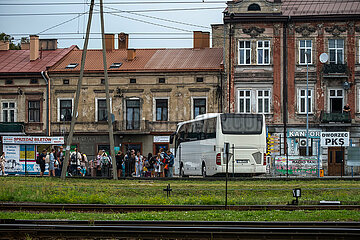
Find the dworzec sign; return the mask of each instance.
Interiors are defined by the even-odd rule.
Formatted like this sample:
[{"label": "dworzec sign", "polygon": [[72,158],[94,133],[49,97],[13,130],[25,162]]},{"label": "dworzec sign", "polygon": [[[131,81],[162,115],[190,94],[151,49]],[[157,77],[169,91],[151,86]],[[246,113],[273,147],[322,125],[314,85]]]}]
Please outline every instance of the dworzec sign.
[{"label": "dworzec sign", "polygon": [[341,147],[341,146],[345,147],[349,146],[349,132],[322,132],[321,135],[321,139],[320,143],[322,147]]}]

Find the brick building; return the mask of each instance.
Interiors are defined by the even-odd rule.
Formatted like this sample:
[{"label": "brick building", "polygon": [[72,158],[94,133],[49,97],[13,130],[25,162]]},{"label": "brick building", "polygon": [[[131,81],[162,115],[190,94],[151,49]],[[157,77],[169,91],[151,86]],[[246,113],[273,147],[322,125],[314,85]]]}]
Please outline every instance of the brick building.
[{"label": "brick building", "polygon": [[[115,34],[106,34],[107,61],[112,112],[114,116],[113,120],[115,145],[123,151],[130,149],[138,150],[145,155],[158,152],[160,147],[169,148],[169,135],[176,130],[176,124],[180,121],[190,120],[199,114],[210,112],[221,112],[223,66],[223,49],[209,48],[209,33],[194,32],[194,48],[186,49],[128,49],[128,35],[119,33],[118,42],[119,49],[115,49]],[[73,144],[77,146],[91,158],[101,149],[109,149],[108,127],[107,122],[105,85],[102,55],[102,50],[88,50],[86,60],[77,120],[74,135]],[[71,116],[80,69],[82,50],[74,50],[50,69],[48,74],[51,80],[51,99],[54,104],[51,107],[52,135],[59,136],[69,134]]]},{"label": "brick building", "polygon": [[[272,137],[271,142],[272,169],[276,174],[317,175],[319,169],[323,169],[326,175],[337,175],[359,173],[359,169],[350,167],[360,158],[358,152],[360,133],[360,84],[360,3],[355,1],[314,1],[276,0],[272,1],[262,0],[227,1],[227,7],[224,12],[223,24],[212,25],[213,33],[213,47],[221,47],[225,49],[224,64],[227,78],[226,85],[227,91],[225,111],[244,113],[264,113],[267,119],[268,130]],[[350,132],[350,147],[325,147],[320,144],[320,133],[325,132],[340,132]],[[347,102],[351,107],[350,115],[342,110]],[[308,139],[305,131],[308,113],[309,133]],[[309,153],[307,157],[306,149],[307,139]],[[306,101],[308,92],[308,106]]]}]

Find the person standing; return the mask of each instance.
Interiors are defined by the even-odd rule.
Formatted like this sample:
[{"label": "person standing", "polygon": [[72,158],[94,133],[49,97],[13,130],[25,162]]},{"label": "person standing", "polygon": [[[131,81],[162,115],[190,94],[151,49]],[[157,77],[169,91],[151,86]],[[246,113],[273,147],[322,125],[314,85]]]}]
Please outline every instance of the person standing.
[{"label": "person standing", "polygon": [[51,153],[49,155],[49,178],[52,174],[55,178],[55,149],[51,149]]},{"label": "person standing", "polygon": [[168,161],[167,165],[168,163],[167,177],[172,178],[173,176],[173,169],[174,161],[174,157],[173,153],[169,150],[168,149],[167,154],[168,158],[167,163]]},{"label": "person standing", "polygon": [[122,177],[122,167],[124,160],[124,154],[120,151],[118,151],[117,155],[115,156],[116,160],[117,172],[118,179],[120,177]]},{"label": "person standing", "polygon": [[57,168],[55,168],[55,174],[56,176],[60,176],[62,170],[64,157],[63,146],[60,146],[58,151],[56,155],[57,163]]},{"label": "person standing", "polygon": [[140,153],[140,151],[138,151],[136,156],[135,159],[135,165],[136,177],[141,177],[143,158],[143,157]]},{"label": "person standing", "polygon": [[5,152],[2,152],[2,154],[0,158],[0,163],[2,172],[2,176],[6,176],[8,174],[5,174],[5,165],[6,161],[5,156]]},{"label": "person standing", "polygon": [[45,148],[39,156],[38,159],[38,163],[40,166],[40,176],[43,176],[45,171],[45,162],[46,154],[46,150]]},{"label": "person standing", "polygon": [[108,156],[105,151],[104,149],[101,157],[101,176],[104,177],[108,177],[109,169],[110,161]]},{"label": "person standing", "polygon": [[86,177],[85,176],[87,172],[87,168],[88,160],[86,154],[82,153],[80,153],[81,157],[82,155],[80,165],[81,169],[80,172],[82,177]]}]

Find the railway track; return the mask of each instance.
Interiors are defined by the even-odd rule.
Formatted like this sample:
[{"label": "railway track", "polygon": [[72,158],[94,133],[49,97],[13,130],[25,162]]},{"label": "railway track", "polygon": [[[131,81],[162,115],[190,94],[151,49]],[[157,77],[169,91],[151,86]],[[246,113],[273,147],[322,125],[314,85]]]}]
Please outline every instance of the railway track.
[{"label": "railway track", "polygon": [[66,239],[96,239],[103,238],[126,239],[177,239],[181,240],[186,239],[278,239],[354,239],[360,239],[360,223],[354,222],[348,222],[338,223],[332,222],[328,223],[320,222],[220,222],[198,222],[164,221],[157,222],[151,221],[80,221],[40,220],[3,220],[0,220],[0,239],[26,239],[24,238],[41,239],[57,238]]},{"label": "railway track", "polygon": [[98,212],[128,212],[151,211],[194,211],[217,210],[227,210],[246,211],[269,210],[281,210],[285,211],[304,210],[360,210],[360,205],[233,205],[225,207],[224,205],[119,205],[97,204],[56,204],[34,203],[0,203],[0,210],[4,211],[17,211],[21,210],[26,211],[58,211],[62,210],[67,211],[75,211]]}]

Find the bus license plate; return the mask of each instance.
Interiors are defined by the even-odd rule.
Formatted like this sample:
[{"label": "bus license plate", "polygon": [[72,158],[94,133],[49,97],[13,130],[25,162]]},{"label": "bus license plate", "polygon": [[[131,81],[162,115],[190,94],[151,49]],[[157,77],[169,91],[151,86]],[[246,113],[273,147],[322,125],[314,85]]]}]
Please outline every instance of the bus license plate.
[{"label": "bus license plate", "polygon": [[236,163],[248,163],[248,160],[244,159],[238,159],[237,158]]}]

